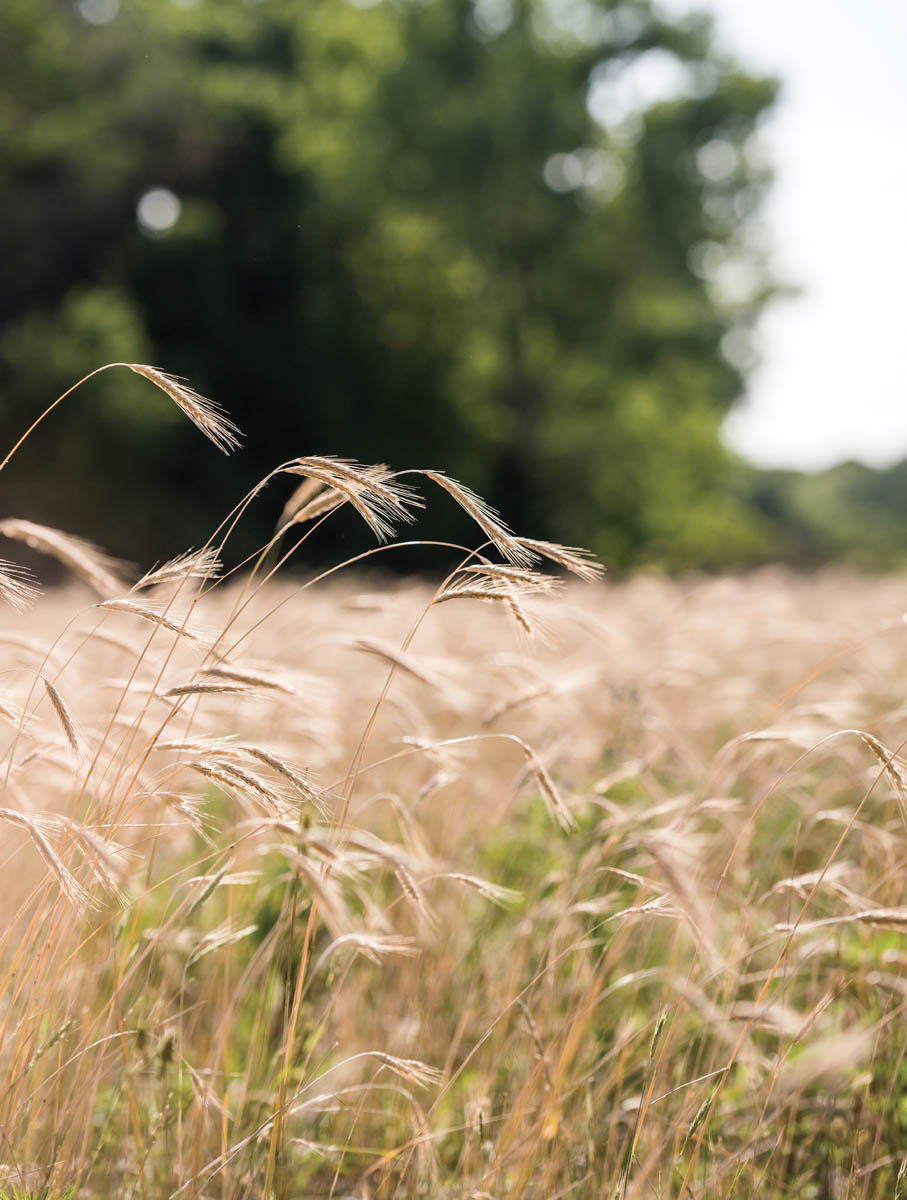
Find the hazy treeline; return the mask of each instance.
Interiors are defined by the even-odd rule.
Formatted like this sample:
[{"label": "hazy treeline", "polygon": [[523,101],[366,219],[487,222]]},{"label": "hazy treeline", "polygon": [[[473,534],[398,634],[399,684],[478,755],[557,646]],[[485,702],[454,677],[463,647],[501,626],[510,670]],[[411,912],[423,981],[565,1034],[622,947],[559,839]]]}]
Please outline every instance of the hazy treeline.
[{"label": "hazy treeline", "polygon": [[[106,539],[110,549],[146,559],[203,541],[231,503],[272,466],[295,454],[337,453],[396,466],[440,466],[489,496],[516,527],[594,547],[612,567],[653,559],[674,567],[749,562],[802,548],[786,484],[745,471],[721,445],[718,432],[751,360],[749,333],[773,286],[754,221],[770,178],[753,132],[776,95],[776,81],[755,77],[718,54],[705,19],[666,22],[646,0],[386,0],[366,6],[339,0],[78,0],[6,0],[0,11],[0,258],[0,433],[7,444],[68,384],[106,360],[148,361],[180,374],[224,405],[247,434],[244,454],[221,462],[159,397],[125,372],[102,375],[60,410],[6,475],[3,508]],[[245,521],[244,545],[266,538],[285,496],[274,493]],[[453,511],[425,532],[456,536],[458,515]]]}]

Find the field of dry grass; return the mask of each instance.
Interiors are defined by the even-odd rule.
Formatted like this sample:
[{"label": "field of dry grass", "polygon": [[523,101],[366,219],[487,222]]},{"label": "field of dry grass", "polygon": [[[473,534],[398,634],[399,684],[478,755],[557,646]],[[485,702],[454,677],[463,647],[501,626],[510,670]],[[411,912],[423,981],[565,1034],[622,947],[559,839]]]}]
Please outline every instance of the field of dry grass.
[{"label": "field of dry grass", "polygon": [[[279,548],[250,571],[215,582],[211,556],[195,556],[135,585],[88,548],[19,522],[0,522],[0,531],[69,563],[76,581],[0,621],[4,784],[0,949],[0,1194],[36,1197],[527,1197],[888,1197],[900,1195],[907,1128],[906,786],[896,753],[907,734],[905,580],[763,573],[741,578],[568,583],[512,563],[532,546],[511,541],[471,495],[457,497],[495,542],[444,582],[378,582],[351,566],[325,578],[268,576]],[[399,519],[413,499],[388,472],[309,459],[288,517],[296,534],[343,502],[378,520]],[[454,485],[406,477],[434,504]]]}]

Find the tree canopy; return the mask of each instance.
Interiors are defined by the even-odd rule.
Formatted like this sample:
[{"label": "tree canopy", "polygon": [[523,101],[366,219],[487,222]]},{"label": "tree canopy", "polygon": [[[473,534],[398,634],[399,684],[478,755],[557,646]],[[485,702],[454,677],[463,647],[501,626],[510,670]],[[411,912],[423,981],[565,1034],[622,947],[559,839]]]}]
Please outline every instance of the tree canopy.
[{"label": "tree canopy", "polygon": [[[278,461],[299,453],[337,453],[399,466],[440,467],[482,492],[522,532],[592,545],[613,567],[653,559],[675,566],[742,561],[764,552],[766,517],[736,486],[737,466],[719,440],[720,423],[741,391],[751,327],[772,289],[755,222],[769,178],[754,134],[778,87],[717,53],[708,19],[667,20],[648,0],[305,0],[6,0],[0,11],[0,249],[5,273],[0,308],[0,427],[7,444],[66,386],[104,361],[149,361],[181,375],[227,408],[247,434],[244,454],[222,461],[157,393],[126,373],[103,374],[66,402],[6,473],[4,508],[105,538],[114,551],[161,557],[204,539],[232,502]],[[285,497],[274,495],[243,526],[248,545],[266,536]]]}]

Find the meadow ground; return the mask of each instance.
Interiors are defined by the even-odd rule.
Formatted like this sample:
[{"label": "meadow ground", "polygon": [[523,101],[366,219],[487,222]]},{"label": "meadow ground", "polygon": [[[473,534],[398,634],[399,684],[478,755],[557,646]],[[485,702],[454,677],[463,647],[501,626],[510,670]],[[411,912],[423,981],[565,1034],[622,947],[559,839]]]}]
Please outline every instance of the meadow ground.
[{"label": "meadow ground", "polygon": [[107,607],[78,586],[46,594],[28,613],[3,617],[5,770],[0,952],[0,1187],[27,1196],[240,1197],[895,1197],[907,1144],[907,824],[907,797],[896,752],[907,733],[907,580],[838,574],[582,583],[512,605],[465,594],[440,604],[431,586],[343,575],[311,586],[274,580],[258,591],[226,583],[187,606],[180,593],[206,589],[184,569]]}]

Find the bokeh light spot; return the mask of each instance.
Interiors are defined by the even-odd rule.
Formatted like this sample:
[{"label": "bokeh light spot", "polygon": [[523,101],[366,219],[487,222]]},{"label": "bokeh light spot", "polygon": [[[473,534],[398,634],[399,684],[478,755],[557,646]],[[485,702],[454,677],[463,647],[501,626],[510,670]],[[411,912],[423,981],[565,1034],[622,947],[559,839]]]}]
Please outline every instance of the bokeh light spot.
[{"label": "bokeh light spot", "polygon": [[151,235],[160,235],[169,231],[179,219],[181,207],[178,197],[167,188],[154,188],[144,193],[138,202],[136,213],[140,229]]},{"label": "bokeh light spot", "polygon": [[543,172],[545,181],[549,188],[554,191],[564,193],[575,190],[583,185],[584,179],[584,172],[582,163],[578,155],[571,153],[561,153],[550,156],[546,161]]},{"label": "bokeh light spot", "polygon": [[730,365],[743,372],[747,372],[757,365],[759,356],[753,344],[752,335],[744,329],[734,327],[723,336],[720,343],[720,348],[723,356]]},{"label": "bokeh light spot", "polygon": [[483,39],[492,40],[506,31],[512,23],[514,15],[514,10],[512,0],[475,0],[471,19],[476,31]]},{"label": "bokeh light spot", "polygon": [[548,187],[555,192],[565,193],[584,188],[597,191],[610,198],[620,190],[624,177],[623,165],[617,156],[600,149],[582,147],[572,152],[555,154],[546,160],[543,170],[543,177]]},{"label": "bokeh light spot", "polygon": [[737,151],[731,143],[721,138],[714,138],[704,145],[696,152],[696,165],[701,175],[711,182],[722,182],[730,178],[738,167],[739,157]]},{"label": "bokeh light spot", "polygon": [[79,0],[77,8],[83,19],[91,24],[99,26],[106,25],[115,19],[119,10],[119,0]]},{"label": "bokeh light spot", "polygon": [[587,108],[592,118],[611,131],[638,126],[639,116],[654,104],[691,97],[701,90],[702,84],[690,67],[669,50],[656,47],[637,54],[626,54],[600,62],[590,73]]},{"label": "bokeh light spot", "polygon": [[688,254],[688,261],[691,269],[698,277],[709,281],[713,280],[726,258],[725,248],[719,243],[709,240],[696,243],[692,246]]}]

